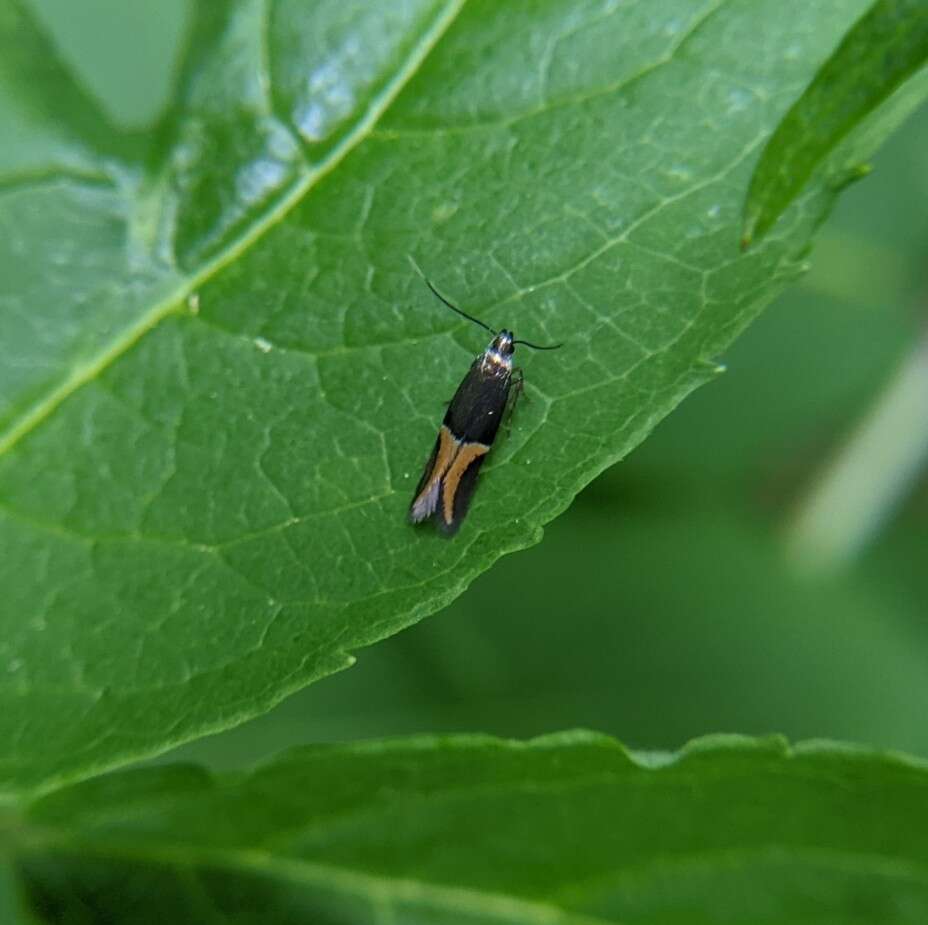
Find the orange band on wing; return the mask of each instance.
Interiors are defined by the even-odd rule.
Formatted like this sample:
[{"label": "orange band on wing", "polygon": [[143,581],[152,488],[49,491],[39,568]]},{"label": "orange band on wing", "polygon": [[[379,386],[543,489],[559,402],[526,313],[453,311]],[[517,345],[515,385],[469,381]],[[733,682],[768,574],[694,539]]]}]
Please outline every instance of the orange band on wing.
[{"label": "orange band on wing", "polygon": [[468,443],[461,445],[445,476],[442,488],[443,496],[443,517],[446,524],[451,525],[453,518],[454,500],[462,476],[474,461],[487,453],[490,449],[487,445],[479,443]]},{"label": "orange band on wing", "polygon": [[427,516],[432,513],[437,505],[438,483],[452,464],[461,443],[453,435],[446,425],[442,425],[439,432],[438,443],[431,469],[427,480],[412,503],[414,508],[424,499],[428,498],[430,494],[434,496],[426,506],[423,516]]}]

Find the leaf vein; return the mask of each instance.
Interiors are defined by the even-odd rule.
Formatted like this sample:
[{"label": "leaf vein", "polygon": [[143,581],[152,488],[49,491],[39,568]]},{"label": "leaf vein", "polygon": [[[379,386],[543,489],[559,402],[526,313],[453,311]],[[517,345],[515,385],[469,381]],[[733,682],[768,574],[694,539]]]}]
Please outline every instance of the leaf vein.
[{"label": "leaf vein", "polygon": [[352,151],[371,134],[375,126],[457,17],[465,0],[448,0],[429,28],[424,32],[394,76],[374,98],[355,126],[314,170],[301,172],[287,194],[281,196],[274,206],[250,224],[236,240],[207,262],[196,272],[183,279],[173,290],[125,329],[91,360],[74,368],[64,380],[16,420],[0,436],[0,457],[40,425],[69,397],[99,375],[133,347],[165,318],[180,311],[186,297],[246,251],[289,213],[317,183],[330,173]]}]

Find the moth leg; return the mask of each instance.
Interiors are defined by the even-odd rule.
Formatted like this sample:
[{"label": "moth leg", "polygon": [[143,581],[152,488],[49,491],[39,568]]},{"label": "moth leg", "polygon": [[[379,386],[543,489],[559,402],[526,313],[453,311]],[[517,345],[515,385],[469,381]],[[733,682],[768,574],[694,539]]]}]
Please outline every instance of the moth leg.
[{"label": "moth leg", "polygon": [[526,401],[529,401],[529,397],[524,391],[524,375],[521,367],[515,367],[512,376],[511,394],[509,399],[504,422],[507,430],[507,434],[511,432],[511,424],[516,405],[520,397],[524,395]]}]

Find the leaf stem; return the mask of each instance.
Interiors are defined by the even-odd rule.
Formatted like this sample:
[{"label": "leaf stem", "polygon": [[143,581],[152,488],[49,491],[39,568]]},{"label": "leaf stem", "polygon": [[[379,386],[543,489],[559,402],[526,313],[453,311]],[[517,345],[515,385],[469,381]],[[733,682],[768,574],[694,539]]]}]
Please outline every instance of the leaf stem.
[{"label": "leaf stem", "polygon": [[787,530],[786,543],[789,555],[807,571],[823,572],[836,570],[849,564],[875,536],[900,503],[928,460],[928,333],[927,329],[911,353],[906,357],[876,403],[813,483]]}]

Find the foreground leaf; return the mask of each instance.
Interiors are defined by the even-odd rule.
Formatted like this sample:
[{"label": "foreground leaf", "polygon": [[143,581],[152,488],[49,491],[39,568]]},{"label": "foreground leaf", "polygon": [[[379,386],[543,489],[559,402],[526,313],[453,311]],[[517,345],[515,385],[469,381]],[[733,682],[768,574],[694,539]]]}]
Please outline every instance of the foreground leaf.
[{"label": "foreground leaf", "polygon": [[481,737],[431,738],[296,750],[249,775],[215,778],[192,766],[158,767],[106,777],[52,795],[34,806],[23,826],[18,868],[35,911],[47,920],[91,923],[115,921],[355,922],[668,923],[924,923],[928,908],[928,767],[913,761],[821,743],[788,749],[781,741],[719,736],[696,741],[676,755],[631,755],[610,738],[589,733],[566,733],[523,744]]},{"label": "foreground leaf", "polygon": [[5,855],[0,865],[0,920],[6,925],[35,925],[35,920],[31,916],[27,918],[24,912],[19,894],[19,885],[14,871],[7,862]]},{"label": "foreground leaf", "polygon": [[[17,144],[2,152],[3,292],[0,410],[0,791],[47,787],[237,723],[351,661],[351,653],[441,608],[503,553],[529,545],[585,484],[632,447],[691,390],[714,375],[716,355],[799,270],[798,260],[832,195],[814,188],[789,214],[780,237],[742,258],[737,249],[742,194],[761,141],[863,7],[862,0],[738,4],[665,0],[630,5],[454,3],[239,2],[202,4],[165,114],[145,137],[121,135],[68,75],[25,11],[5,0],[3,45],[24,50],[6,60],[0,101],[18,121]],[[521,405],[511,439],[495,449],[466,527],[450,544],[404,523],[405,507],[448,397],[482,342],[482,335],[437,305],[408,267],[409,253],[467,309],[534,341],[567,339],[565,350],[524,358],[531,402]]]},{"label": "foreground leaf", "polygon": [[790,204],[828,153],[909,77],[928,61],[928,4],[923,0],[877,0],[868,12],[849,32],[778,126],[765,148],[752,178],[746,201],[742,243],[746,245],[762,236]]}]

